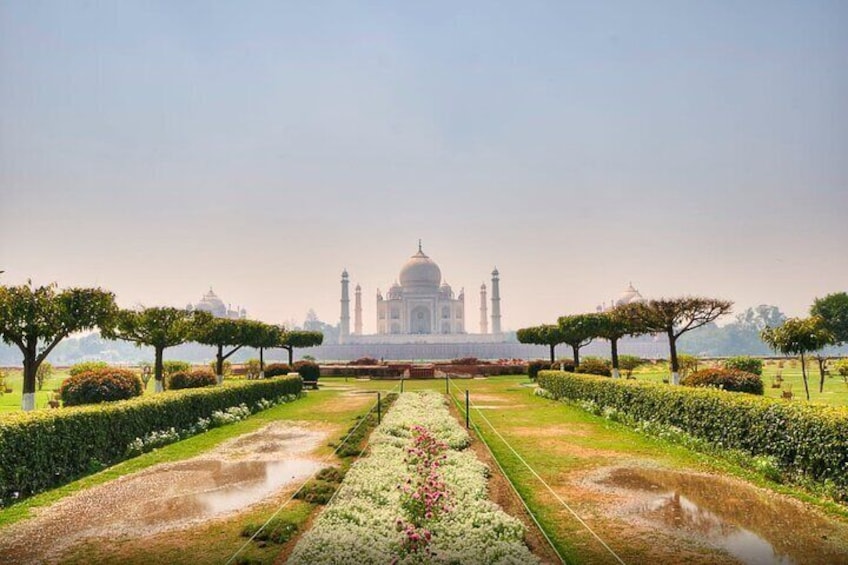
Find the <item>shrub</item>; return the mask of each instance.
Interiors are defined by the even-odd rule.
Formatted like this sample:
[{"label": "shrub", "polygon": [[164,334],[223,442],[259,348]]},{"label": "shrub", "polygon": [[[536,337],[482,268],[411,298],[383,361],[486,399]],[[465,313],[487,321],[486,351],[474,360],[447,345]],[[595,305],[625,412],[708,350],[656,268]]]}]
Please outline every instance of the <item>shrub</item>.
[{"label": "shrub", "polygon": [[143,391],[143,386],[139,377],[131,370],[107,367],[106,368],[79,373],[66,379],[60,387],[60,396],[65,406],[72,406],[124,400],[141,395]]},{"label": "shrub", "polygon": [[301,378],[280,379],[232,383],[228,386],[176,391],[134,398],[126,401],[98,405],[29,412],[16,412],[0,417],[0,506],[14,497],[24,498],[42,490],[64,484],[89,472],[93,461],[109,466],[125,458],[131,445],[157,431],[190,429],[202,419],[211,419],[214,414],[240,405],[255,406],[289,395],[298,395],[302,389]]},{"label": "shrub", "polygon": [[36,372],[36,377],[37,387],[39,391],[41,391],[46,380],[50,378],[53,373],[53,368],[52,364],[44,360],[39,366]]},{"label": "shrub", "polygon": [[626,378],[631,378],[634,370],[640,366],[646,363],[646,361],[638,356],[630,355],[619,355],[619,368],[624,371]]},{"label": "shrub", "polygon": [[539,360],[535,360],[528,363],[528,367],[527,371],[528,375],[531,380],[536,380],[538,374],[540,370],[547,370],[551,368],[551,363],[546,361]]},{"label": "shrub", "polygon": [[744,392],[752,394],[763,395],[763,383],[761,378],[755,374],[733,369],[708,368],[690,374],[681,380],[681,385],[693,387],[712,387],[734,392]]},{"label": "shrub", "polygon": [[693,436],[730,449],[740,449],[754,456],[773,456],[783,469],[794,471],[820,482],[828,481],[848,497],[848,409],[794,402],[789,403],[776,399],[750,395],[732,394],[710,389],[691,389],[637,381],[604,379],[586,375],[573,375],[561,372],[540,372],[538,382],[552,397],[593,402],[604,408],[610,407],[620,411],[637,421],[650,421],[676,427]]},{"label": "shrub", "polygon": [[581,361],[580,365],[575,368],[574,372],[579,373],[590,374],[602,376],[611,376],[611,366],[609,362],[604,359],[593,357],[586,357]]},{"label": "shrub", "polygon": [[[678,372],[681,379],[685,378],[690,373],[698,370],[699,360],[696,356],[685,354],[678,354],[678,360],[679,370]],[[669,367],[671,366],[670,359],[669,361]]]},{"label": "shrub", "polygon": [[176,360],[164,360],[163,363],[163,376],[166,378],[176,373],[181,372],[187,372],[191,370],[191,365],[189,362]]},{"label": "shrub", "polygon": [[95,370],[105,369],[109,367],[107,363],[103,361],[86,361],[72,365],[69,370],[69,375],[72,377],[76,376],[84,372]]},{"label": "shrub", "polygon": [[848,380],[848,359],[841,359],[834,362],[832,366],[836,373],[847,380]]},{"label": "shrub", "polygon": [[320,369],[318,364],[311,361],[307,361],[299,361],[295,363],[293,369],[300,374],[301,378],[305,381],[317,381],[320,376]]},{"label": "shrub", "polygon": [[249,359],[244,365],[244,371],[246,379],[250,380],[259,379],[261,372],[261,364],[259,359]]},{"label": "shrub", "polygon": [[287,364],[283,363],[274,363],[266,365],[265,370],[265,378],[270,378],[278,376],[285,376],[292,371],[291,367]]},{"label": "shrub", "polygon": [[738,356],[726,359],[723,363],[723,367],[726,369],[733,369],[762,376],[763,362],[761,359],[745,356]]},{"label": "shrub", "polygon": [[[228,360],[225,360],[222,365],[222,376],[226,377],[232,375],[232,362]],[[212,360],[209,364],[210,369],[214,374],[217,370],[217,362]]]},{"label": "shrub", "polygon": [[481,362],[478,358],[474,357],[467,357],[463,358],[458,358],[451,360],[450,364],[455,365],[471,365],[486,364]]},{"label": "shrub", "polygon": [[168,388],[174,390],[194,388],[199,388],[216,385],[217,381],[216,376],[211,371],[204,369],[185,372],[177,372],[170,376],[168,384]]},{"label": "shrub", "polygon": [[573,359],[561,359],[552,364],[551,368],[555,370],[561,370],[567,372],[574,372],[576,367]]},{"label": "shrub", "polygon": [[380,363],[376,358],[368,357],[363,357],[349,362],[348,365],[357,366],[370,366],[379,365]]}]

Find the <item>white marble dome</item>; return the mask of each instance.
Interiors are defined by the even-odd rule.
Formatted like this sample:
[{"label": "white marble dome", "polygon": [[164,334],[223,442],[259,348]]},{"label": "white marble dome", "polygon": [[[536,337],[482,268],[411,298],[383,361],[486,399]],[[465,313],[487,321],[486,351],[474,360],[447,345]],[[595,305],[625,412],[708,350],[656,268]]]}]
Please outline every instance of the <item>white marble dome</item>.
[{"label": "white marble dome", "polygon": [[614,303],[616,306],[620,305],[624,305],[632,303],[641,302],[643,299],[642,295],[633,287],[632,283],[630,283],[627,289],[620,294],[618,298]]},{"label": "white marble dome", "polygon": [[418,252],[414,255],[405,263],[400,272],[400,283],[404,288],[409,287],[439,287],[441,280],[441,270],[420,248]]}]

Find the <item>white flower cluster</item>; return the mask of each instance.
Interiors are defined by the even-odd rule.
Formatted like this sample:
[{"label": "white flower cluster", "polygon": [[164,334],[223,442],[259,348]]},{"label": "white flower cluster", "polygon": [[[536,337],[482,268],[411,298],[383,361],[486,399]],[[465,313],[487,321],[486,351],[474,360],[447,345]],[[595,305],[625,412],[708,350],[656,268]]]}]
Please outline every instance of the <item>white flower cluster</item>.
[{"label": "white flower cluster", "polygon": [[[468,434],[449,413],[444,398],[435,392],[402,394],[371,437],[371,453],[354,464],[348,472],[334,500],[316,520],[312,528],[301,538],[289,560],[293,564],[341,564],[476,563],[521,564],[538,562],[523,542],[524,528],[520,521],[508,515],[487,498],[487,467],[469,451],[460,451],[471,443]],[[401,485],[409,478],[410,464],[407,457],[415,425],[425,428],[437,439],[450,447],[440,473],[446,487],[450,509],[428,525],[432,534],[429,556],[402,554],[403,535],[397,528],[398,520],[403,518]]]},{"label": "white flower cluster", "polygon": [[243,403],[223,411],[214,411],[209,418],[200,418],[193,424],[185,428],[178,430],[173,427],[163,430],[155,430],[142,437],[134,439],[127,447],[127,456],[134,456],[151,450],[204,432],[212,428],[244,420],[252,414],[262,411],[279,404],[290,402],[297,399],[299,395],[289,394],[273,399],[261,399],[253,405],[252,409]]}]

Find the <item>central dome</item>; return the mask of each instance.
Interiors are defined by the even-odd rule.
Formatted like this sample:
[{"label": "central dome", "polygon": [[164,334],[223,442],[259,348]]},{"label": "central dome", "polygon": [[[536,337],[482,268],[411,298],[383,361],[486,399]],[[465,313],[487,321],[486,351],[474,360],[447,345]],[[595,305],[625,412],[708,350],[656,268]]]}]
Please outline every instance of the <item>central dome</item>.
[{"label": "central dome", "polygon": [[433,262],[419,247],[419,251],[408,260],[401,269],[399,278],[400,284],[404,287],[420,287],[425,286],[438,288],[441,281],[441,271],[437,264]]}]

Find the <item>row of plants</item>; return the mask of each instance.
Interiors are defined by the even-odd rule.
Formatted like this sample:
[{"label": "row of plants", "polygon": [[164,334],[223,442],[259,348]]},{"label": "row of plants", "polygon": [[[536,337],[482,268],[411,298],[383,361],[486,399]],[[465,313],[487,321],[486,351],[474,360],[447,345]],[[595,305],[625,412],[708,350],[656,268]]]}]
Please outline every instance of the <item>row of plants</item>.
[{"label": "row of plants", "polygon": [[[300,377],[285,377],[277,379],[232,383],[227,386],[175,391],[118,402],[46,411],[12,413],[0,419],[0,506],[65,483],[126,458],[136,451],[154,447],[163,435],[173,440],[207,429],[213,425],[239,419],[232,410],[242,406],[252,412],[269,406],[273,403],[298,397],[303,389]],[[204,427],[203,420],[210,423]]]},{"label": "row of plants", "polygon": [[728,449],[738,449],[752,455],[773,457],[784,472],[829,486],[837,499],[848,499],[848,409],[787,402],[746,394],[739,394],[711,388],[681,389],[653,384],[553,371],[544,371],[539,374],[538,383],[552,398],[594,402],[603,409],[616,409],[634,420],[673,426],[691,435]]},{"label": "row of plants", "polygon": [[488,468],[467,448],[471,438],[450,414],[443,396],[431,392],[403,394],[371,436],[371,453],[351,466],[335,498],[296,545],[290,563],[531,563],[538,562],[523,543],[524,526],[487,498]]}]

